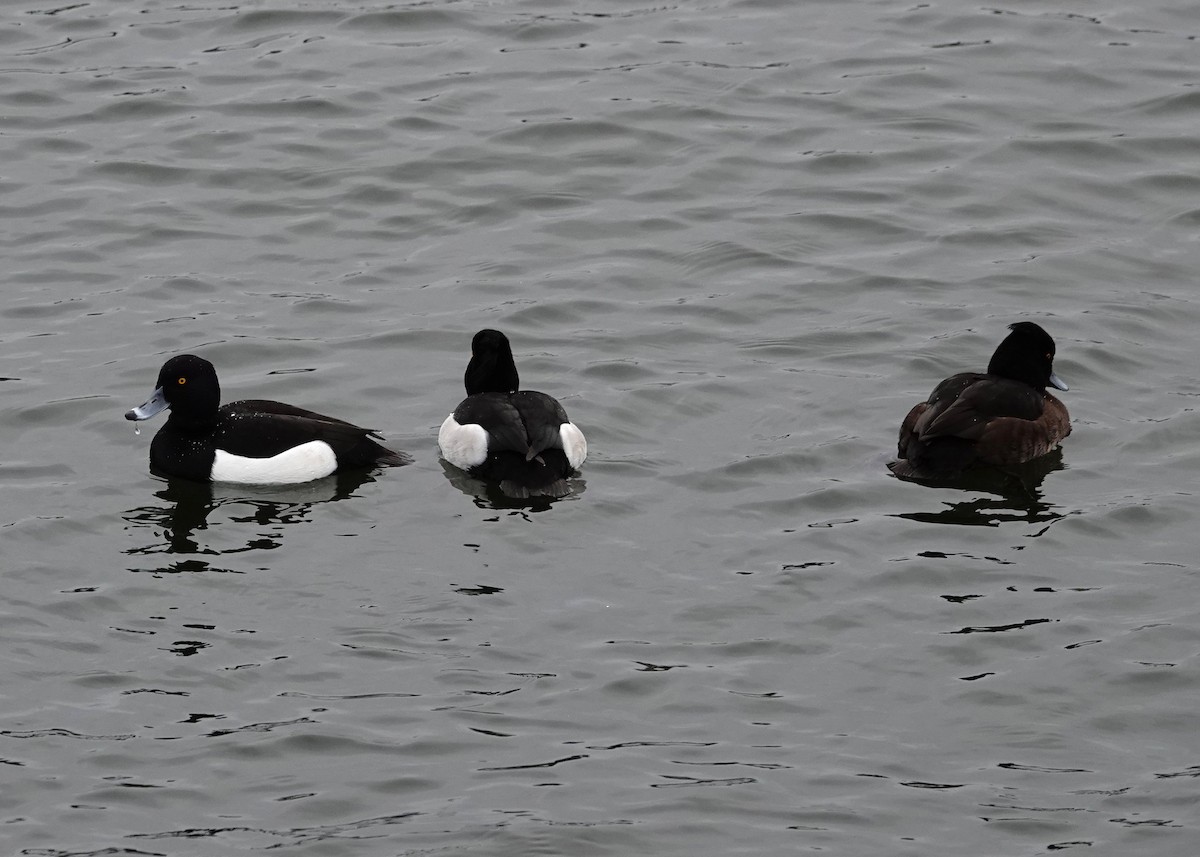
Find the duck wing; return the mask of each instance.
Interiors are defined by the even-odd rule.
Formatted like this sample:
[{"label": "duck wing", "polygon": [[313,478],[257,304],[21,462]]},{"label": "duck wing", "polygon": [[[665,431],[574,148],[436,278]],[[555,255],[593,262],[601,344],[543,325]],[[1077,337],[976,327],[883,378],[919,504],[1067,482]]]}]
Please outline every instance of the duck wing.
[{"label": "duck wing", "polygon": [[527,461],[537,459],[545,450],[563,447],[560,428],[568,420],[565,410],[552,396],[536,391],[519,391],[512,393],[478,393],[463,400],[453,414],[454,420],[461,425],[478,424],[489,434],[489,452],[514,452],[524,456]]},{"label": "duck wing", "polygon": [[475,394],[464,399],[454,411],[452,419],[460,425],[477,424],[489,434],[488,452],[504,451],[515,452],[525,455],[530,447],[520,412],[510,399],[510,394],[489,392]]},{"label": "duck wing", "polygon": [[1028,421],[1039,419],[1043,410],[1044,392],[1018,381],[971,373],[965,373],[944,380],[932,393],[926,409],[914,422],[913,431],[923,442],[942,437],[954,437],[970,440],[979,440],[991,422],[1003,418]]},{"label": "duck wing", "polygon": [[243,400],[222,406],[219,412],[219,421],[214,437],[217,447],[235,455],[257,458],[271,457],[301,444],[316,440],[327,442],[340,460],[348,464],[369,463],[373,460],[391,464],[390,455],[399,458],[398,454],[376,444],[368,438],[378,435],[373,431],[342,420],[283,403],[266,400]]},{"label": "duck wing", "polygon": [[365,429],[347,421],[277,401],[252,399],[236,401],[222,407],[223,411],[227,408],[240,413],[247,413],[299,417],[322,423],[344,426],[364,432],[373,437],[381,437],[375,429]]},{"label": "duck wing", "polygon": [[548,449],[562,448],[561,426],[569,420],[564,409],[558,401],[549,395],[536,391],[519,391],[511,395],[511,402],[518,411],[525,428],[527,441],[526,460],[532,460]]},{"label": "duck wing", "polygon": [[1065,406],[1052,395],[1044,394],[1042,414],[1034,419],[1011,417],[1000,417],[990,420],[982,432],[976,445],[977,454],[981,460],[997,465],[1015,464],[1045,455],[1057,446],[1071,431],[1070,420]]},{"label": "duck wing", "polygon": [[923,414],[927,411],[930,405],[926,402],[920,402],[911,409],[904,419],[900,428],[898,443],[898,456],[903,459],[909,456],[909,445],[915,436],[915,427]]}]

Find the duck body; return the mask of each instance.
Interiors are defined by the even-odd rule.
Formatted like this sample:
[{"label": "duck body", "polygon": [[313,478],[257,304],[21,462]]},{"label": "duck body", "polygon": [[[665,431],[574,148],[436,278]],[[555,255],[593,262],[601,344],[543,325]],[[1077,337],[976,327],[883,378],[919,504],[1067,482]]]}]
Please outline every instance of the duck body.
[{"label": "duck body", "polygon": [[442,424],[437,438],[444,460],[478,478],[497,483],[506,495],[519,498],[540,495],[559,497],[570,492],[566,480],[575,474],[587,456],[587,443],[582,432],[570,421],[561,403],[543,392],[518,389],[519,380],[507,338],[497,330],[482,330],[472,340],[472,357],[464,379],[468,395]]},{"label": "duck body", "polygon": [[951,476],[976,465],[1013,466],[1050,453],[1071,431],[1069,414],[1064,404],[1044,389],[1049,385],[1066,391],[1067,387],[1052,371],[1055,343],[1041,327],[1029,321],[1011,325],[1012,332],[997,349],[985,373],[958,373],[938,383],[927,400],[914,406],[905,418],[899,431],[898,460],[889,466],[897,476],[918,479]]},{"label": "duck body", "polygon": [[152,470],[163,475],[195,480],[252,484],[296,484],[322,478],[340,470],[406,464],[410,459],[377,443],[375,432],[333,417],[271,400],[242,400],[219,406],[219,387],[214,369],[208,361],[193,355],[180,355],[164,363],[153,396],[143,405],[126,413],[126,419],[142,421],[170,407],[170,416],[151,442],[150,459]]}]

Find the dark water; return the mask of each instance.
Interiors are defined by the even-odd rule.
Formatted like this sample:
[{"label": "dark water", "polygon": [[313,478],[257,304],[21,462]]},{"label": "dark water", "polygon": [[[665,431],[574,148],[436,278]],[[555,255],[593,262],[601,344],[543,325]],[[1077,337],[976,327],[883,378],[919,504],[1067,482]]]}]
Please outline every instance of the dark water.
[{"label": "dark water", "polygon": [[[0,13],[0,212],[5,265],[0,320],[0,702],[0,835],[9,854],[236,854],[271,849],[306,855],[1046,854],[1192,855],[1198,846],[1200,579],[1195,552],[1200,231],[1200,20],[1187,4],[796,2],[631,3],[100,3],[8,3]],[[215,362],[228,397],[272,397],[376,426],[417,461],[408,468],[278,490],[166,483],[147,473],[148,432],[136,437],[121,413],[146,398],[164,357],[191,350]],[[981,368],[1009,322],[1038,320],[1055,336],[1074,430],[1061,451],[1015,481],[929,489],[893,480],[885,468],[904,411],[950,371]],[[509,332],[526,385],[559,395],[592,450],[574,496],[550,506],[508,507],[447,472],[436,458],[435,429],[458,400],[471,333],[486,325]]]}]

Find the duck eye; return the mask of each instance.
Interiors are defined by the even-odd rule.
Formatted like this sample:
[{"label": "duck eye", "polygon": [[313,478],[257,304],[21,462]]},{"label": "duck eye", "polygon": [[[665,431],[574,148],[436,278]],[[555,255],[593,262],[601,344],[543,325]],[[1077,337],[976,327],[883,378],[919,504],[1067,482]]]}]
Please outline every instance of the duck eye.
[{"label": "duck eye", "polygon": [[182,385],[186,384],[187,380],[185,377],[179,377],[177,380],[177,384]]}]

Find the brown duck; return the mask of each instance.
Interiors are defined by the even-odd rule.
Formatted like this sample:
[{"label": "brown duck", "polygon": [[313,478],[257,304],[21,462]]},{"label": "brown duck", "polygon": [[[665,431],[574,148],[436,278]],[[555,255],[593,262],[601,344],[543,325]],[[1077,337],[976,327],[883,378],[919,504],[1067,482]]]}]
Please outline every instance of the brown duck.
[{"label": "brown duck", "polygon": [[1072,431],[1066,407],[1045,389],[1048,385],[1064,391],[1069,388],[1053,373],[1054,341],[1040,326],[1032,322],[1020,322],[1010,325],[1011,332],[995,350],[986,373],[959,373],[939,382],[927,400],[914,406],[901,424],[897,460],[888,467],[899,477],[916,479],[952,476],[974,465],[1011,466],[1048,454]]}]

